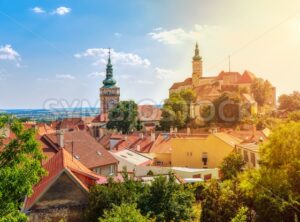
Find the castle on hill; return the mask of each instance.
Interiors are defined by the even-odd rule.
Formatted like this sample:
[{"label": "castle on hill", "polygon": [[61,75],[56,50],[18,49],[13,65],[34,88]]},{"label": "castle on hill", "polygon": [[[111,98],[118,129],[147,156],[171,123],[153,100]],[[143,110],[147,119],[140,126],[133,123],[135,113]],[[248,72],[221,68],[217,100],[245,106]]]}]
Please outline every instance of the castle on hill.
[{"label": "castle on hill", "polygon": [[[245,99],[253,102],[254,101],[251,90],[251,86],[257,77],[251,71],[245,70],[242,74],[238,72],[228,72],[222,71],[216,76],[209,76],[207,77],[203,76],[203,61],[200,55],[198,45],[196,42],[195,53],[192,62],[192,77],[190,77],[181,82],[177,82],[173,84],[169,90],[169,94],[175,93],[185,89],[192,89],[196,95],[196,102],[207,101],[212,101],[220,96],[223,92],[244,92],[242,95]],[[272,86],[272,94],[269,98],[268,105],[275,108],[276,102],[276,88]]]}]

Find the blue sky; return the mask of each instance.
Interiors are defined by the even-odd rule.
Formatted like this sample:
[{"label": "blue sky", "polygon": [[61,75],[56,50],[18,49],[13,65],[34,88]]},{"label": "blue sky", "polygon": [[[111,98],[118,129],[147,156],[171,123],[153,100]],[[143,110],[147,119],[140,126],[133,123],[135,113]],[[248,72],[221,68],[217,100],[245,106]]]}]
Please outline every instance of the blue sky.
[{"label": "blue sky", "polygon": [[30,0],[25,1],[9,0],[0,0],[0,108],[42,108],[56,100],[59,106],[97,106],[99,91],[103,77],[108,46],[113,49],[112,58],[115,76],[121,89],[122,99],[134,99],[140,103],[161,103],[168,94],[168,89],[174,81],[183,80],[191,75],[191,59],[195,42],[199,42],[204,62],[204,75],[216,75],[222,70],[228,69],[227,56],[232,55],[232,69],[241,72],[247,69],[262,77],[271,81],[278,89],[278,94],[291,92],[299,89],[298,77],[300,73],[299,57],[300,53],[300,30],[299,1],[290,0],[288,5],[285,1],[275,0],[276,4],[269,0],[243,2],[235,0],[222,1],[220,0],[204,1],[192,0],[188,1],[176,0],[103,1],[97,0],[82,1],[76,0],[57,1],[53,0],[44,1]]}]

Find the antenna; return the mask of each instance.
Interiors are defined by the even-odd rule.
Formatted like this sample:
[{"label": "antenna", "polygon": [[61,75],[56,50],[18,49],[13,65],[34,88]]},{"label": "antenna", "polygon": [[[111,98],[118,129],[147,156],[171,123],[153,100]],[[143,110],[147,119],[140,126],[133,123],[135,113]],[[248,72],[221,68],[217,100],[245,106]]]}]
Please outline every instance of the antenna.
[{"label": "antenna", "polygon": [[230,61],[231,58],[229,54],[228,58],[229,72],[231,71],[231,59]]}]

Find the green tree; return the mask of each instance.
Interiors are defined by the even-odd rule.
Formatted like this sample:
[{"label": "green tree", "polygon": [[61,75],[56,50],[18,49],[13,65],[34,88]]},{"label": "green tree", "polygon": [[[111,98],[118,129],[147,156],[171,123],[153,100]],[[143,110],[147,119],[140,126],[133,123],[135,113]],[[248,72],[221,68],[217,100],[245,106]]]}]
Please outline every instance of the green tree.
[{"label": "green tree", "polygon": [[237,152],[233,152],[226,157],[225,157],[220,167],[220,169],[222,173],[222,180],[233,179],[238,175],[238,173],[242,171],[244,166],[245,166],[245,162],[240,154],[236,153]]},{"label": "green tree", "polygon": [[248,208],[246,207],[241,207],[238,211],[237,215],[233,218],[232,217],[231,222],[247,222],[248,220],[247,221],[248,217],[247,215],[248,213]]},{"label": "green tree", "polygon": [[150,213],[150,217],[151,216],[156,218],[156,221],[191,221],[193,217],[193,210],[192,208],[194,200],[194,193],[190,190],[184,189],[183,186],[176,183],[175,178],[171,173],[168,178],[161,176],[157,177],[147,189],[145,189],[145,193],[140,197],[139,206],[143,213],[144,214]]},{"label": "green tree", "polygon": [[160,122],[161,127],[165,130],[167,130],[171,127],[175,127],[180,128],[186,127],[190,122],[191,120],[190,113],[190,109],[191,103],[195,102],[196,97],[195,92],[190,89],[186,89],[188,90],[183,90],[177,93],[172,93],[169,97],[169,98],[164,101],[164,104],[162,110],[162,118]]},{"label": "green tree", "polygon": [[110,210],[105,210],[103,217],[104,218],[99,218],[99,221],[102,222],[145,222],[149,221],[147,217],[142,215],[138,209],[137,209],[135,204],[122,204],[119,206],[113,205],[113,208]]},{"label": "green tree", "polygon": [[286,110],[291,112],[294,111],[300,110],[300,92],[296,91],[295,91],[291,94],[284,94],[279,97],[279,109],[281,109]]},{"label": "green tree", "polygon": [[244,194],[244,198],[247,200],[249,209],[255,210],[256,216],[256,221],[260,222],[277,221],[294,221],[294,219],[300,216],[300,161],[300,154],[299,150],[300,144],[300,123],[291,122],[289,123],[283,124],[274,129],[268,141],[261,146],[260,169],[257,170],[245,172],[239,176],[241,190]]},{"label": "green tree", "polygon": [[109,121],[107,124],[107,128],[110,129],[115,129],[119,131],[122,131],[123,134],[128,133],[136,129],[137,123],[138,109],[137,105],[134,101],[130,100],[131,101],[120,101],[114,108],[109,111]]},{"label": "green tree", "polygon": [[111,177],[107,186],[101,185],[97,185],[92,187],[89,194],[89,202],[88,207],[86,213],[86,219],[89,221],[97,221],[99,217],[103,216],[104,211],[111,208],[115,205],[121,205],[122,203],[133,204],[137,202],[140,196],[143,191],[143,187],[140,181],[134,181],[128,177],[126,170],[123,174],[124,182],[122,183],[114,183]]},{"label": "green tree", "polygon": [[236,123],[240,121],[240,108],[242,104],[239,95],[235,93],[225,92],[220,96],[213,101],[213,102],[215,109],[215,117],[214,121],[220,123],[224,123],[228,122],[232,123]]},{"label": "green tree", "polygon": [[5,115],[0,115],[0,133],[8,130],[14,135],[14,138],[8,141],[4,137],[3,132],[0,136],[0,215],[0,221],[27,221],[26,216],[22,213],[20,211],[25,197],[32,195],[32,188],[34,184],[38,183],[40,179],[45,173],[44,169],[42,167],[41,162],[43,158],[38,142],[35,138],[35,131],[32,129],[26,130],[18,119]]},{"label": "green tree", "polygon": [[267,102],[268,102],[272,92],[272,87],[270,83],[260,78],[256,78],[258,79],[255,79],[251,86],[251,91],[253,94],[254,98],[259,106],[261,106],[261,107],[267,104]]},{"label": "green tree", "polygon": [[290,113],[289,112],[288,119],[290,121],[300,122],[300,110],[298,111],[294,111]]},{"label": "green tree", "polygon": [[230,221],[236,215],[239,208],[243,206],[243,201],[241,197],[241,194],[238,189],[237,183],[236,181],[228,180],[220,183],[215,180],[211,180],[203,192],[203,196],[201,216],[200,221],[203,222],[217,222]]}]

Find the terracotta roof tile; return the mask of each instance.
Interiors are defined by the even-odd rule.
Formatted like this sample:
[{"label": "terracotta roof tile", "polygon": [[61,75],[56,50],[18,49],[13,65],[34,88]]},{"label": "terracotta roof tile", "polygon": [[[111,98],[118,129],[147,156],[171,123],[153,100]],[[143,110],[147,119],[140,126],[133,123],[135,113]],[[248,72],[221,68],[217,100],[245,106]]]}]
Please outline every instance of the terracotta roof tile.
[{"label": "terracotta roof tile", "polygon": [[246,70],[241,77],[237,83],[238,84],[251,84],[254,80],[256,78],[254,74],[249,71]]},{"label": "terracotta roof tile", "polygon": [[192,78],[188,78],[186,79],[182,82],[177,82],[172,85],[170,89],[176,89],[182,86],[185,86],[192,85]]},{"label": "terracotta roof tile", "polygon": [[[82,162],[86,167],[91,168],[103,166],[111,164],[117,164],[118,162],[99,142],[88,133],[84,131],[73,131],[69,132],[64,132],[64,148],[70,153],[74,152],[74,157],[77,156],[80,162]],[[50,134],[44,136],[49,139],[58,147],[57,134]],[[72,140],[73,142],[73,150],[72,147]]]},{"label": "terracotta roof tile", "polygon": [[[33,187],[33,194],[25,200],[24,207],[26,210],[30,209],[39,198],[51,185],[62,172],[66,172],[75,179],[82,188],[87,191],[89,186],[94,184],[98,180],[103,180],[104,177],[94,173],[77,160],[72,158],[70,154],[64,149],[60,149],[59,152],[43,165],[44,169],[49,173],[41,179],[40,182]],[[75,176],[80,174],[80,177]]]}]

